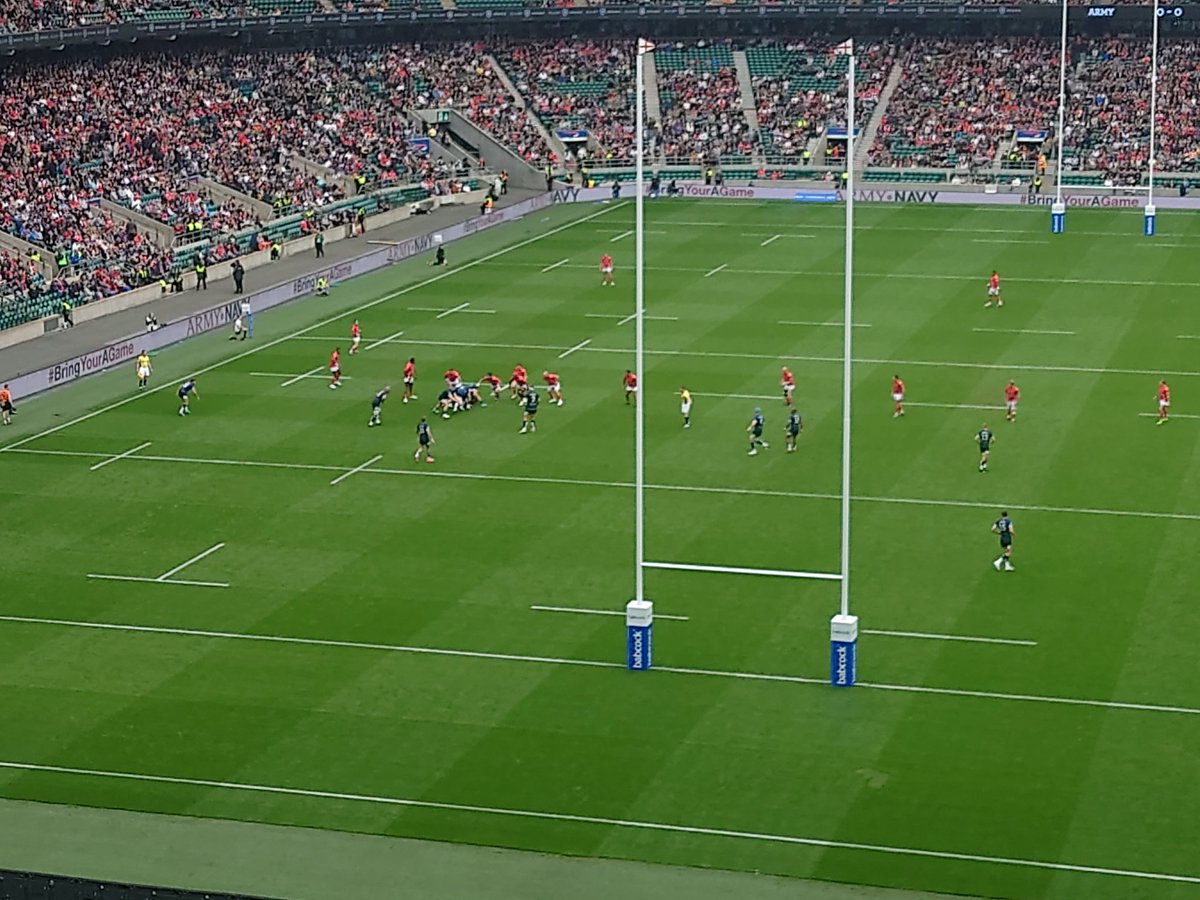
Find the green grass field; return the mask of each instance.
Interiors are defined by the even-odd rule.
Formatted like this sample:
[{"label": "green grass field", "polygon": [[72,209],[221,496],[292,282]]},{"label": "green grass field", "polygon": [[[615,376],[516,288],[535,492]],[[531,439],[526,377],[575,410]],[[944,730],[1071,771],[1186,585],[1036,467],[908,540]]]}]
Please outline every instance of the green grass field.
[{"label": "green grass field", "polygon": [[[1011,898],[1180,898],[1200,895],[1200,702],[1195,673],[1200,522],[1200,420],[1197,390],[1200,308],[1195,304],[1200,218],[1163,214],[1157,239],[1141,238],[1139,212],[1071,211],[1067,236],[1050,237],[1046,211],[860,206],[857,242],[852,608],[870,632],[860,639],[859,688],[828,687],[828,621],[839,600],[835,582],[682,571],[648,571],[657,622],[654,673],[625,672],[621,618],[530,607],[618,611],[633,592],[633,412],[622,400],[621,375],[632,366],[632,204],[570,209],[451,248],[452,272],[437,277],[418,262],[336,287],[333,296],[258,317],[253,344],[208,337],[158,355],[153,392],[134,397],[128,370],[26,404],[0,458],[4,575],[0,604],[0,796],[47,800]],[[838,571],[841,332],[842,210],[767,203],[675,202],[647,206],[647,503],[647,557],[660,561],[829,572]],[[561,373],[566,405],[541,407],[537,434],[519,435],[520,413],[508,399],[434,423],[437,463],[414,462],[415,426],[451,365],[470,378],[518,364]],[[780,365],[794,370],[805,427],[797,454],[784,454]],[[345,386],[331,391],[319,371],[358,317],[368,350],[344,360]],[[1015,573],[996,573],[992,523],[1007,508],[1016,525]],[[744,428],[755,406],[763,406],[771,448],[749,459]],[[988,475],[979,474],[973,436],[985,420],[998,432]],[[175,384],[199,369],[199,396],[188,419],[176,415]],[[400,404],[400,369],[415,355],[420,403]],[[1172,422],[1153,426],[1159,377],[1175,389]],[[1023,390],[1019,421],[1008,424],[999,408],[1010,377]],[[985,279],[995,267],[1004,279],[1005,308],[984,309]],[[391,383],[383,428],[366,428],[371,394]],[[889,381],[897,372],[908,384],[908,415],[893,419]],[[605,250],[617,257],[618,286],[601,289],[595,264]],[[681,429],[676,392],[684,384],[696,394],[692,429]],[[171,577],[228,588],[152,581],[221,544]]]}]

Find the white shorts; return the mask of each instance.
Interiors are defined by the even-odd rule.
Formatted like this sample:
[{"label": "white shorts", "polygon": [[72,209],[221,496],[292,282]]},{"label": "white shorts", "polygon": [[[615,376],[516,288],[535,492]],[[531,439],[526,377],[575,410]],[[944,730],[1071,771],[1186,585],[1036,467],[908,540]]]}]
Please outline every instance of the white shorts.
[{"label": "white shorts", "polygon": [[340,365],[332,365],[329,367],[331,373],[335,374],[340,371]]},{"label": "white shorts", "polygon": [[691,402],[681,403],[680,410],[682,415],[687,416],[690,414]]},{"label": "white shorts", "polygon": [[792,383],[782,385],[785,394],[789,394],[793,392],[796,384]]},{"label": "white shorts", "polygon": [[625,386],[625,393],[636,393],[638,389],[637,386]]},{"label": "white shorts", "polygon": [[405,376],[403,379],[403,383],[411,386],[415,380],[413,376]]},{"label": "white shorts", "polygon": [[1018,401],[1006,401],[1005,406],[1007,411],[1012,412],[1017,411]]},{"label": "white shorts", "polygon": [[357,346],[361,341],[361,336],[352,336],[352,345]]},{"label": "white shorts", "polygon": [[905,394],[897,392],[892,395],[894,401],[898,403],[903,401]]},{"label": "white shorts", "polygon": [[147,367],[139,367],[137,370],[137,375],[139,379],[145,379],[149,377],[150,373],[150,369]]},{"label": "white shorts", "polygon": [[996,287],[990,287],[989,285],[988,292],[988,296],[998,296],[1000,293],[1000,289]]},{"label": "white shorts", "polygon": [[1158,404],[1161,409],[1165,409],[1169,407],[1171,401],[1163,400],[1159,399]]},{"label": "white shorts", "polygon": [[613,266],[604,266],[601,270],[603,274],[612,274],[613,270]]},{"label": "white shorts", "polygon": [[547,391],[553,393],[557,393],[561,392],[561,382],[556,383],[547,385]]}]

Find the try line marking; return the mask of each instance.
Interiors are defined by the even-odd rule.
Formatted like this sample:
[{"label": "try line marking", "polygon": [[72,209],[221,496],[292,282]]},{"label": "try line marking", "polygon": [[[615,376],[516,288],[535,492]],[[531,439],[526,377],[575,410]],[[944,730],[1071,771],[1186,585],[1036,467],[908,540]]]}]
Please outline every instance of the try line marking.
[{"label": "try line marking", "polygon": [[442,310],[435,318],[440,319],[455,313],[465,310],[470,306],[470,302],[465,302],[457,306],[449,309]]},{"label": "try line marking", "polygon": [[[823,322],[811,321],[781,320],[776,324],[792,326],[823,327],[833,327],[842,328],[844,323],[835,321],[821,321]],[[869,328],[873,325],[862,323],[853,323],[851,327],[862,328]]]},{"label": "try line marking", "polygon": [[997,865],[1175,883],[1200,884],[1200,876],[1113,868],[1058,862],[866,843],[642,820],[622,819],[589,815],[458,803],[229,781],[220,781],[169,775],[136,773],[0,760],[0,768],[19,771],[192,787],[272,795],[343,801],[393,807],[414,808],[510,818],[518,818],[665,833],[720,837],[743,841],[850,850],[870,853]]},{"label": "try line marking", "polygon": [[982,333],[1028,334],[1041,335],[1047,335],[1070,336],[1076,335],[1075,331],[1055,330],[1022,329],[987,328],[976,327],[971,331]]},{"label": "try line marking", "polygon": [[[1171,413],[1167,418],[1172,419],[1179,418],[1184,419],[1200,419],[1200,415],[1195,415],[1175,413]],[[1137,414],[1140,417],[1149,417],[1158,418],[1158,413],[1141,412]]]},{"label": "try line marking", "polygon": [[[854,502],[989,510],[993,512],[1005,508],[1030,512],[1108,516],[1200,522],[1200,514],[1194,513],[1023,504],[1014,502],[987,502],[947,499],[853,495]],[[484,473],[378,468],[368,468],[364,474],[459,479],[585,487],[633,489],[633,482],[509,475]],[[125,459],[164,463],[227,466],[341,473],[349,470],[347,466],[285,462],[132,454]],[[698,485],[647,484],[645,488],[658,491],[834,501],[840,501],[841,494]],[[8,451],[16,454],[101,459],[111,454],[84,451],[21,448]]]},{"label": "try line marking", "polygon": [[929,408],[962,409],[985,410],[1002,410],[1006,407],[1002,405],[968,404],[957,404],[926,402],[911,402],[905,401],[906,406]]},{"label": "try line marking", "polygon": [[215,545],[155,578],[104,574],[89,573],[87,577],[92,579],[152,583],[228,588],[230,584],[223,582],[215,582],[174,579],[173,576],[190,566],[224,547],[226,543],[222,542]]},{"label": "try line marking", "polygon": [[[288,378],[290,373],[258,372],[250,372],[249,375],[257,377]],[[313,374],[310,373],[297,376],[290,376],[295,380],[309,378],[325,379],[327,376],[323,374]],[[343,375],[342,380],[352,380],[352,377]]]},{"label": "try line marking", "polygon": [[95,464],[90,467],[90,471],[95,471],[121,459],[126,458],[134,454],[147,447],[151,446],[151,442],[145,442],[137,446],[120,454],[111,457]]},{"label": "try line marking", "polygon": [[[563,607],[540,605],[531,605],[530,610],[607,616],[625,616],[624,610],[605,610],[586,608]],[[689,621],[689,617],[685,616],[662,614],[656,612],[653,618],[678,621]]]},{"label": "try line marking", "polygon": [[869,635],[950,641],[1034,647],[1038,645],[1036,641],[1027,640],[955,635],[934,633],[872,629],[866,629],[861,632]]},{"label": "try line marking", "polygon": [[[294,339],[363,311],[425,287],[457,273],[485,263],[592,220],[627,205],[631,201],[622,201],[612,206],[607,206],[595,212],[498,250],[395,291],[390,292],[358,306],[345,310],[305,327],[216,362],[192,373],[193,377],[205,374],[289,340]],[[121,407],[138,399],[177,386],[173,380],[129,396],[1,447],[0,452],[8,451]],[[322,370],[313,369],[311,374]]]},{"label": "try line marking", "polygon": [[664,562],[642,561],[643,568],[719,573],[728,574],[784,577],[831,581],[842,581],[842,575],[835,573],[828,573],[761,568]]},{"label": "try line marking", "polygon": [[[626,666],[621,662],[561,657],[550,657],[370,642],[233,632],[10,615],[0,615],[0,621],[21,624],[141,634],[167,635],[192,638],[295,645],[509,662],[625,670]],[[859,681],[856,686],[866,689],[929,695],[1143,712],[1200,716],[1200,708],[1171,705],[1067,697],[1055,695],[1024,694],[916,685]],[[668,666],[655,666],[652,672],[673,675],[829,687],[829,676],[821,677]]]},{"label": "try line marking", "polygon": [[609,240],[612,242],[617,242],[635,233],[631,230],[627,230],[618,234]]},{"label": "try line marking", "polygon": [[329,485],[336,485],[343,481],[352,475],[367,470],[373,464],[383,458],[381,454],[377,454],[366,462],[341,474],[331,481]]}]

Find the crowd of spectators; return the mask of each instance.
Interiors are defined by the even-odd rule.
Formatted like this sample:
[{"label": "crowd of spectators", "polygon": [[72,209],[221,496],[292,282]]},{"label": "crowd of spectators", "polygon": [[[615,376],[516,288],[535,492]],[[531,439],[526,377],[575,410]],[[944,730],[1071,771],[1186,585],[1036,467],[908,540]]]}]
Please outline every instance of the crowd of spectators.
[{"label": "crowd of spectators", "polygon": [[497,58],[541,121],[550,129],[587,130],[596,145],[588,153],[591,159],[618,165],[632,163],[635,140],[633,97],[635,54],[630,42],[566,41],[550,43],[508,45],[496,51]]},{"label": "crowd of spectators", "polygon": [[759,136],[746,113],[741,87],[734,66],[723,62],[719,55],[708,61],[704,48],[690,51],[682,67],[658,70],[657,77],[661,106],[661,139],[663,154],[670,160],[698,163],[716,162],[722,156],[751,156],[759,147]]},{"label": "crowd of spectators", "polygon": [[928,40],[911,47],[903,63],[901,80],[884,113],[871,154],[871,163],[882,166],[956,166],[962,168],[990,165],[1018,129],[1048,130],[1054,123],[1058,104],[1058,42],[1034,38],[992,38],[978,41]]},{"label": "crowd of spectators", "polygon": [[[846,84],[832,52],[833,42],[798,40],[777,47],[790,59],[784,71],[752,78],[757,109],[758,125],[767,156],[785,162],[804,161],[806,148],[812,140],[821,136],[830,123],[845,127],[847,118]],[[860,125],[868,121],[874,110],[893,63],[895,46],[891,44],[862,43],[856,49],[856,120]],[[829,77],[836,71],[840,77]]]}]

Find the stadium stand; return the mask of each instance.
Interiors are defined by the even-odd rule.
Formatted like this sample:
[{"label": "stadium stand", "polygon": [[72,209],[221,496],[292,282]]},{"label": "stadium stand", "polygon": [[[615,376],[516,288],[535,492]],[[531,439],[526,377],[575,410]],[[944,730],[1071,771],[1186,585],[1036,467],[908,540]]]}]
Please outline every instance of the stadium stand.
[{"label": "stadium stand", "polygon": [[732,47],[722,43],[691,47],[659,48],[655,54],[662,114],[661,130],[664,154],[668,160],[693,163],[714,162],[723,158],[732,162],[748,162],[759,146],[759,137],[752,127],[742,107],[741,89],[735,72]]}]

